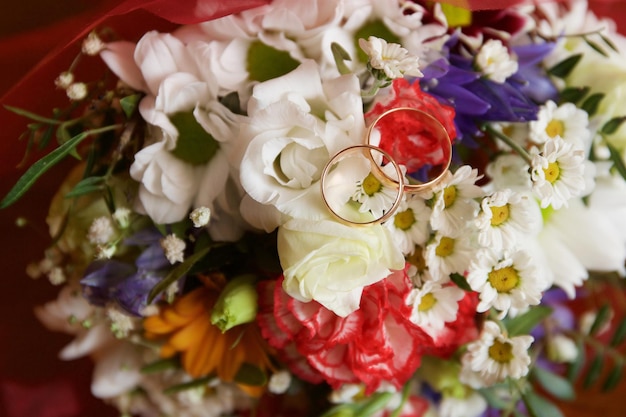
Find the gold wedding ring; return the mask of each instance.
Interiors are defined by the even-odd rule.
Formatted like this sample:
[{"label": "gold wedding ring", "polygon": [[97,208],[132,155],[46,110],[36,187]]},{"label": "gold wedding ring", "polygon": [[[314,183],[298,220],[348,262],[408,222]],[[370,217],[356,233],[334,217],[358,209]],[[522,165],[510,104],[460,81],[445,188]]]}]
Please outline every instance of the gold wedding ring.
[{"label": "gold wedding ring", "polygon": [[[409,107],[397,107],[386,111],[381,114],[369,125],[366,138],[367,143],[346,148],[334,155],[325,166],[321,174],[320,182],[322,198],[325,205],[334,218],[345,224],[360,226],[381,223],[393,216],[400,204],[405,193],[416,193],[425,191],[433,187],[443,179],[450,166],[452,158],[452,147],[450,138],[444,126],[433,116],[421,110]],[[373,219],[369,217],[357,220],[352,220],[338,212],[348,206],[351,197],[340,199],[340,207],[333,207],[327,194],[328,176],[339,163],[350,156],[359,155],[359,152],[368,158],[370,166],[370,172],[381,184],[393,189],[396,193],[392,204],[379,216]],[[393,155],[393,151],[386,150],[372,143],[372,135],[375,130],[380,134],[384,134],[376,127],[382,122],[389,123],[395,123],[397,127],[396,132],[404,133],[406,137],[399,138],[404,141],[411,141],[411,145],[416,145],[419,140],[429,143],[431,150],[430,154],[420,154],[419,168],[423,170],[428,166],[432,167],[441,166],[432,178],[429,171],[427,181],[419,182],[414,178],[409,177],[407,182],[401,166],[407,167],[411,161],[406,159],[409,155]],[[390,163],[395,169],[395,179],[383,170],[384,165]],[[381,159],[380,164],[373,155],[373,151],[380,153]],[[427,164],[428,160],[435,161],[444,161],[437,164]],[[398,143],[398,138],[393,139],[393,143]],[[433,139],[438,146],[433,146]],[[386,134],[395,133],[387,131]]]}]

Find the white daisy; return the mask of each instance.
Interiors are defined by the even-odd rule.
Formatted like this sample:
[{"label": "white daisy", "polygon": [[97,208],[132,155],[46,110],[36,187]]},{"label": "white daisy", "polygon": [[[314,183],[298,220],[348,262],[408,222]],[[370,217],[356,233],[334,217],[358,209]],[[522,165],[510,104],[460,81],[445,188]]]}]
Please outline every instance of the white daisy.
[{"label": "white daisy", "polygon": [[417,56],[410,55],[407,50],[400,45],[395,43],[388,43],[383,39],[372,36],[370,36],[367,41],[363,39],[359,39],[359,45],[369,57],[369,62],[372,68],[383,71],[389,79],[401,78],[405,75],[417,77],[422,77],[423,75],[419,68],[419,60]]},{"label": "white daisy", "polygon": [[[359,212],[364,213],[371,212],[375,218],[380,218],[391,208],[398,195],[398,189],[385,185],[374,173],[370,172],[366,177],[356,183],[356,189],[351,198],[360,203]],[[395,169],[392,164],[388,164],[381,168],[384,174],[391,178],[397,177]]]},{"label": "white daisy", "polygon": [[545,142],[543,152],[533,155],[531,171],[532,186],[533,192],[541,199],[541,207],[545,208],[551,205],[555,209],[560,209],[563,205],[567,206],[567,200],[580,195],[585,189],[584,165],[585,157],[583,150],[574,149],[571,144],[558,137]]},{"label": "white daisy", "polygon": [[431,275],[437,281],[447,281],[450,274],[455,273],[463,274],[467,269],[472,259],[476,255],[476,250],[470,240],[470,233],[466,228],[464,232],[449,235],[441,233],[436,233],[433,239],[426,247],[424,254],[425,261]]},{"label": "white daisy", "polygon": [[491,39],[483,44],[475,58],[475,64],[482,73],[488,78],[497,83],[504,83],[506,79],[517,72],[518,68],[518,63],[513,58],[507,49],[500,40]]},{"label": "white daisy", "polygon": [[462,370],[459,376],[461,381],[475,388],[488,387],[509,377],[517,379],[527,375],[531,360],[528,350],[534,339],[529,334],[510,338],[503,334],[498,324],[492,321],[486,321],[479,339],[467,345],[467,350],[462,358]]},{"label": "white daisy", "polygon": [[435,339],[444,327],[446,322],[451,322],[456,320],[458,309],[458,303],[464,296],[464,291],[459,288],[455,285],[443,285],[438,282],[426,281],[421,288],[413,288],[406,299],[406,304],[412,306],[412,310],[410,320],[421,328],[432,337]]},{"label": "white daisy", "polygon": [[480,301],[477,307],[477,312],[484,312],[493,307],[501,312],[500,316],[503,317],[508,313],[509,309],[522,310],[531,305],[536,305],[540,302],[544,285],[539,281],[539,276],[531,258],[526,251],[519,250],[510,254],[506,253],[501,254],[491,249],[483,248],[472,261],[467,276],[467,281],[473,290],[480,293]]},{"label": "white daisy", "polygon": [[536,120],[529,123],[530,130],[529,136],[532,141],[538,144],[542,144],[552,139],[559,137],[565,141],[573,144],[575,148],[583,149],[587,149],[590,144],[591,136],[588,126],[588,113],[581,109],[572,103],[565,103],[559,106],[554,101],[547,101],[544,105],[540,107]]},{"label": "white daisy", "polygon": [[453,174],[447,172],[444,178],[437,186],[434,191],[434,198],[433,211],[431,217],[431,226],[435,229],[447,234],[453,233],[464,228],[469,220],[473,220],[478,206],[473,199],[484,196],[483,190],[474,183],[479,179],[478,171],[470,166],[466,165],[461,167]]},{"label": "white daisy", "polygon": [[416,245],[421,245],[425,244],[429,236],[429,221],[431,213],[431,209],[426,205],[423,199],[417,196],[410,196],[400,204],[394,216],[387,221],[385,225],[390,231],[394,240],[405,255],[413,253]]},{"label": "white daisy", "polygon": [[508,249],[515,247],[520,239],[527,234],[537,232],[541,222],[541,214],[536,203],[526,195],[514,192],[510,189],[504,189],[484,198],[481,203],[481,210],[476,219],[476,225],[479,229],[478,242],[485,247],[490,247],[495,250]]}]

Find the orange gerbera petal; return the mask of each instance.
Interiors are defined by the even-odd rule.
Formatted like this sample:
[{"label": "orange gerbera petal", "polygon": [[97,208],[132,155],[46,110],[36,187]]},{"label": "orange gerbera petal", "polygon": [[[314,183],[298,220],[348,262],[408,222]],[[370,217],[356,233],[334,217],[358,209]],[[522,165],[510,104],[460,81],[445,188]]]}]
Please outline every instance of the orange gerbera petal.
[{"label": "orange gerbera petal", "polygon": [[[162,305],[159,315],[149,317],[144,320],[144,327],[148,338],[166,337],[167,341],[161,347],[161,357],[170,357],[180,352],[182,366],[189,375],[195,378],[215,373],[222,381],[233,381],[242,365],[246,363],[265,369],[272,368],[268,355],[268,347],[260,336],[255,324],[246,324],[237,326],[224,333],[211,323],[211,313],[224,281],[222,276],[210,276],[201,281],[206,285],[196,289],[178,298],[170,305]],[[258,388],[246,387],[256,395],[261,392]]]}]

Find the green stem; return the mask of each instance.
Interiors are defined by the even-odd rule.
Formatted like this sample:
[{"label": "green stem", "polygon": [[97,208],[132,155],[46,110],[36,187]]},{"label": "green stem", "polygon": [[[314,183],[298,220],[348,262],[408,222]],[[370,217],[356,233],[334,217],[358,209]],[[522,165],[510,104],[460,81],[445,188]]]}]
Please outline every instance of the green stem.
[{"label": "green stem", "polygon": [[530,166],[532,165],[532,159],[528,152],[512,139],[506,135],[499,131],[495,129],[489,124],[484,124],[481,129],[491,135],[496,137],[501,140],[515,151],[518,155],[524,159],[526,163]]}]

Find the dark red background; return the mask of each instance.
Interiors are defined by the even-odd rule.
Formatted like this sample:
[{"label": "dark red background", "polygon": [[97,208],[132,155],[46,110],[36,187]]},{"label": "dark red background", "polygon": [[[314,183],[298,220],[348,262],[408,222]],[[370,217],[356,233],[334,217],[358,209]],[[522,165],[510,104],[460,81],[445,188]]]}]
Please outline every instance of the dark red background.
[{"label": "dark red background", "polygon": [[[29,193],[27,198],[0,213],[0,260],[3,272],[0,283],[0,417],[101,417],[118,416],[117,412],[90,396],[91,363],[88,359],[66,362],[57,359],[58,351],[71,340],[68,336],[48,332],[34,317],[32,308],[56,297],[57,289],[46,283],[33,281],[25,275],[24,269],[29,262],[38,260],[48,242],[45,232],[19,230],[14,223],[18,216],[27,216],[39,230],[45,230],[44,219],[49,199],[66,167],[61,166],[45,176]],[[0,2],[0,96],[19,80],[24,73],[76,29],[76,16],[90,12],[85,5],[96,8],[107,0],[36,0],[4,1]],[[564,409],[568,416],[592,416],[615,417],[624,415],[623,396],[626,391],[626,384],[609,396],[593,392],[581,397]],[[14,151],[21,146],[0,147],[0,195],[4,196],[20,173],[12,167],[17,159]],[[626,2],[621,0],[596,0],[591,3],[598,14],[610,16],[619,20],[622,28],[626,28]],[[5,144],[16,139],[0,123],[0,141]],[[0,118],[6,118],[6,112],[1,111]]]}]

